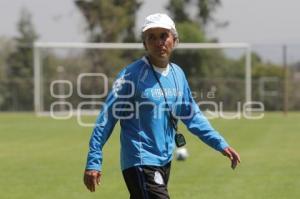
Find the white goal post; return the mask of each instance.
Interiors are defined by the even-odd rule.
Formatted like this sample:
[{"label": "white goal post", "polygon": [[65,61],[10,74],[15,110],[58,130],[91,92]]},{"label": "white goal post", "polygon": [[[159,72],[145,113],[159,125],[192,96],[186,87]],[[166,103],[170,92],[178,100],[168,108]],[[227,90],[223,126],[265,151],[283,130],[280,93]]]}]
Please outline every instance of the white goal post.
[{"label": "white goal post", "polygon": [[[43,96],[44,92],[42,84],[44,78],[42,74],[43,67],[41,61],[41,49],[72,49],[70,48],[78,49],[133,49],[144,49],[142,43],[68,43],[46,42],[35,42],[34,45],[34,93],[34,111],[39,115],[45,114],[46,112],[44,108]],[[245,56],[245,102],[251,102],[251,48],[250,44],[246,43],[179,43],[176,47],[176,49],[228,49],[243,49]],[[73,113],[76,114],[76,112]]]}]

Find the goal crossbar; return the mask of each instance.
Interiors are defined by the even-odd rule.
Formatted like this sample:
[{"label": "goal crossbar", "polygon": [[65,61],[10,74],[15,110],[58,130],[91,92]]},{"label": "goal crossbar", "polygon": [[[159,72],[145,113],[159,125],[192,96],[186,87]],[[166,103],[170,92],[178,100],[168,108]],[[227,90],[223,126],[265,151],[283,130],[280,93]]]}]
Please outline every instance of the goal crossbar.
[{"label": "goal crossbar", "polygon": [[[34,45],[35,48],[74,48],[95,49],[142,49],[144,48],[143,44],[139,43],[81,43],[49,42],[35,42]],[[227,48],[250,48],[250,45],[247,43],[179,43],[176,47],[176,49],[208,49]]]}]

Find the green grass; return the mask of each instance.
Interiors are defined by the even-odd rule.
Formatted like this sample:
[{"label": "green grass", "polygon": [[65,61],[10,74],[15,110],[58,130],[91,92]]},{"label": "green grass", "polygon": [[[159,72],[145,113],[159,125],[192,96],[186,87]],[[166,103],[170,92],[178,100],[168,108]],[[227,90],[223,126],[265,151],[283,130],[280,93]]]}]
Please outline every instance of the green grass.
[{"label": "green grass", "polygon": [[[231,171],[229,161],[224,157],[201,142],[194,136],[186,132],[184,127],[180,127],[186,136],[190,157],[184,162],[173,161],[169,187],[170,194],[172,199],[196,199],[200,198],[207,199],[235,199],[239,198],[248,199],[292,199],[300,198],[300,117],[300,113],[291,113],[286,117],[279,113],[268,113],[262,120],[223,120],[219,119],[211,121],[216,129],[220,131],[229,142],[233,146],[240,152],[242,163],[235,171]],[[76,118],[62,121],[52,119],[48,117],[37,117],[29,113],[1,113],[0,121],[0,198],[7,199],[53,199],[128,198],[128,194],[122,178],[119,163],[119,131],[117,127],[104,149],[104,159],[102,185],[95,194],[89,193],[85,188],[82,182],[82,175],[85,164],[89,138],[91,133],[91,128],[81,127],[76,123]],[[91,117],[86,119],[94,122],[95,118]]]}]

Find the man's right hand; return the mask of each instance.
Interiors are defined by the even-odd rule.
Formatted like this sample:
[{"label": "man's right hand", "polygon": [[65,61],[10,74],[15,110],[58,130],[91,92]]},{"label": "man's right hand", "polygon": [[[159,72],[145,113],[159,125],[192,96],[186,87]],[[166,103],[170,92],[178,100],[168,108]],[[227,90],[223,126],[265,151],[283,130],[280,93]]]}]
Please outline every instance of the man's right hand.
[{"label": "man's right hand", "polygon": [[95,192],[96,186],[100,184],[101,172],[96,170],[85,170],[84,175],[84,183],[88,190],[92,191],[90,192]]}]

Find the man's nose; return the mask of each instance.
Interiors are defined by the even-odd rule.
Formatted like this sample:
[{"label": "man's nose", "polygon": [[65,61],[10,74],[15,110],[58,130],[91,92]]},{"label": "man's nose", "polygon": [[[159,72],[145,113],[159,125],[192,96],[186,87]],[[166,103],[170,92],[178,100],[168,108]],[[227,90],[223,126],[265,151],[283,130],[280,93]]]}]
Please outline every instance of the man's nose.
[{"label": "man's nose", "polygon": [[159,37],[156,41],[156,45],[160,46],[164,45],[165,41],[164,39],[160,38]]}]

